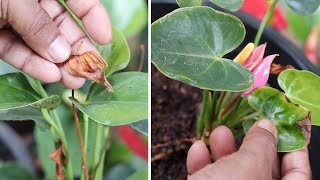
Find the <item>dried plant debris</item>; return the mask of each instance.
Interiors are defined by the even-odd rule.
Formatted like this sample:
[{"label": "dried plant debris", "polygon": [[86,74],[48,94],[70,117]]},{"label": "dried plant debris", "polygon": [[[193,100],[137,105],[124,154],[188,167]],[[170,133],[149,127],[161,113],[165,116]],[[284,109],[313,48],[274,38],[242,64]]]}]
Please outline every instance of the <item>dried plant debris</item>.
[{"label": "dried plant debris", "polygon": [[112,88],[111,84],[107,81],[104,71],[107,66],[108,66],[104,59],[101,56],[101,55],[94,51],[88,51],[81,55],[75,55],[73,56],[67,61],[64,64],[65,69],[72,75],[78,77],[89,79],[98,83],[102,85],[109,91],[113,91]]},{"label": "dried plant debris", "polygon": [[311,120],[311,116],[310,111],[308,115],[304,120],[300,121],[297,122],[302,129],[302,131],[308,143],[310,142],[311,134],[311,126],[312,128]]},{"label": "dried plant debris", "polygon": [[284,66],[279,64],[275,64],[273,63],[271,67],[270,73],[276,76],[278,76],[281,72],[286,70],[289,69],[296,69],[291,65],[286,65]]},{"label": "dried plant debris", "polygon": [[50,158],[54,161],[55,161],[56,165],[56,179],[59,180],[64,180],[65,176],[64,170],[64,166],[66,162],[65,155],[63,151],[62,144],[63,143],[59,142],[57,144],[57,150],[50,154]]}]

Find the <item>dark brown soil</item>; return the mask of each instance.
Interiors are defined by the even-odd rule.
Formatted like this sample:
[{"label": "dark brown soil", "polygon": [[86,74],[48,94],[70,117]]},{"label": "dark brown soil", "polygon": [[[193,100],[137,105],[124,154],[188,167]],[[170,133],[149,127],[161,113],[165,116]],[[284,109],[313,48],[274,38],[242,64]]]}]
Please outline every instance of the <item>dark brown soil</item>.
[{"label": "dark brown soil", "polygon": [[166,77],[162,74],[152,65],[152,117],[152,130],[151,128],[152,136],[152,157],[160,156],[164,154],[166,155],[161,158],[152,162],[152,179],[158,180],[175,179],[173,180],[186,179],[187,175],[186,165],[186,155],[191,143],[179,143],[186,139],[195,137],[195,124],[201,100],[200,90],[177,81],[175,81]]}]

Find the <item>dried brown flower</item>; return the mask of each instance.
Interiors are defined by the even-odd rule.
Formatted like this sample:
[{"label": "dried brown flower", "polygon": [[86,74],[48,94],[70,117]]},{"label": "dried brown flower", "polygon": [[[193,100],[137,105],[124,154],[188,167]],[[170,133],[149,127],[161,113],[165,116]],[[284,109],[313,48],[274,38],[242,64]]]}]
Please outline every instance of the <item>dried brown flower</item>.
[{"label": "dried brown flower", "polygon": [[65,155],[63,151],[62,145],[61,142],[58,142],[57,145],[57,150],[50,154],[50,158],[54,161],[56,162],[56,179],[59,180],[64,180],[65,176],[64,170],[64,166],[66,162]]},{"label": "dried brown flower", "polygon": [[101,56],[101,55],[94,51],[88,51],[81,55],[75,55],[70,58],[64,64],[65,69],[72,75],[78,77],[89,79],[98,83],[104,86],[108,91],[112,91],[112,87],[110,83],[107,80],[104,71],[107,66],[108,66],[104,59]]}]

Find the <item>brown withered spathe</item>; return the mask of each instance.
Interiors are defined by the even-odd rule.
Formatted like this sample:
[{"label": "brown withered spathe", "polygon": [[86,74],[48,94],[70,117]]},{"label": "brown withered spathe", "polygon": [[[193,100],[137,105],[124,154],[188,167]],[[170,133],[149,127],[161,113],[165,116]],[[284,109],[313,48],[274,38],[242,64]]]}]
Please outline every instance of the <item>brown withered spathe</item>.
[{"label": "brown withered spathe", "polygon": [[64,64],[65,69],[72,75],[78,77],[89,79],[98,83],[102,85],[109,91],[113,91],[112,88],[111,84],[107,81],[104,71],[105,69],[108,65],[107,64],[101,56],[101,55],[94,51],[88,51],[81,55],[74,55],[69,58]]}]

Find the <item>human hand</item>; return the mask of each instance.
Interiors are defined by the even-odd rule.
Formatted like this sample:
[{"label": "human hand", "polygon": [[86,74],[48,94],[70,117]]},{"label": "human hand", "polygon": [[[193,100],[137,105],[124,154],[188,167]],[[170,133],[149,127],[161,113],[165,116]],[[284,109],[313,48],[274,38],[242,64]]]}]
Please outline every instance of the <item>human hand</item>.
[{"label": "human hand", "polygon": [[277,156],[277,129],[269,120],[261,120],[256,123],[249,131],[244,140],[239,150],[237,150],[235,140],[230,129],[224,126],[220,126],[213,131],[210,136],[210,149],[213,156],[213,164],[211,161],[210,152],[203,141],[198,141],[193,144],[189,150],[187,159],[188,179],[217,179],[230,180],[228,179],[263,180],[280,179],[287,180],[307,180],[311,179],[311,170],[309,161],[307,148],[297,151],[283,154],[283,156]]},{"label": "human hand", "polygon": [[[85,79],[71,76],[64,68],[62,63],[68,59],[72,52],[75,52],[80,43],[83,42],[78,53],[81,54],[87,51],[96,51],[96,49],[87,36],[70,15],[57,0],[0,0],[0,58],[18,69],[23,71],[33,77],[47,83],[56,82],[60,80],[67,87],[75,89],[80,87],[84,84]],[[111,41],[112,35],[111,26],[108,15],[104,7],[99,0],[67,0],[66,3],[76,16],[81,19],[86,30],[93,40],[100,44],[107,44]]]}]

